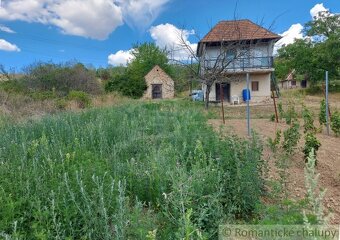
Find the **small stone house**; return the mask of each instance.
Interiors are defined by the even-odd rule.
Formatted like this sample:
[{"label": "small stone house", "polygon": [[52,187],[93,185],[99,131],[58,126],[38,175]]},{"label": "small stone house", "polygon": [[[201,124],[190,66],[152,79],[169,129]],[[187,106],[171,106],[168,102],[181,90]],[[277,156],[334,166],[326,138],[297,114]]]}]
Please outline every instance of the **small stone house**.
[{"label": "small stone house", "polygon": [[170,99],[174,98],[175,93],[174,86],[174,82],[170,76],[157,65],[145,76],[145,80],[147,85],[147,89],[144,94],[143,98],[146,99]]},{"label": "small stone house", "polygon": [[295,69],[290,72],[289,73],[286,78],[280,81],[280,86],[281,90],[297,89],[302,88],[307,88],[308,86],[308,82],[306,79],[299,81],[298,82],[295,78]]}]

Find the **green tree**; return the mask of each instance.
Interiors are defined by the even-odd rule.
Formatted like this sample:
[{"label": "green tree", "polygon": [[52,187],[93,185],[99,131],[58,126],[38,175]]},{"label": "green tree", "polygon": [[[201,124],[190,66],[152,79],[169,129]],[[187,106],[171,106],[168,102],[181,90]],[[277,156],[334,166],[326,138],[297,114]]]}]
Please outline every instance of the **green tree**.
[{"label": "green tree", "polygon": [[282,76],[292,69],[295,69],[297,74],[304,75],[306,79],[310,80],[313,85],[324,79],[324,74],[325,70],[329,71],[330,78],[333,79],[340,77],[340,14],[333,14],[327,11],[324,12],[321,12],[311,21],[305,24],[304,34],[305,32],[305,38],[297,40],[292,44],[285,46],[278,50],[278,56],[276,60],[277,75]]},{"label": "green tree", "polygon": [[141,44],[137,44],[133,47],[132,54],[134,58],[131,62],[127,67],[123,74],[119,74],[112,76],[110,81],[106,84],[105,89],[108,91],[118,91],[127,96],[135,98],[139,98],[143,96],[143,94],[147,87],[145,81],[144,77],[155,65],[159,65],[167,74],[172,75],[172,71],[171,67],[168,62],[167,53],[165,49],[161,49],[153,43],[145,43]]}]

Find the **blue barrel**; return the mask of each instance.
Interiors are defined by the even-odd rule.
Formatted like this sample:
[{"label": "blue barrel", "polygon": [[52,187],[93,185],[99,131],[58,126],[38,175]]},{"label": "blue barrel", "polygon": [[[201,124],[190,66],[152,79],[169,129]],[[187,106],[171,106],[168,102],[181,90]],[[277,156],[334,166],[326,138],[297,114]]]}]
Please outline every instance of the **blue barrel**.
[{"label": "blue barrel", "polygon": [[247,101],[248,99],[250,102],[251,99],[250,90],[246,89],[243,89],[242,93],[243,101]]}]

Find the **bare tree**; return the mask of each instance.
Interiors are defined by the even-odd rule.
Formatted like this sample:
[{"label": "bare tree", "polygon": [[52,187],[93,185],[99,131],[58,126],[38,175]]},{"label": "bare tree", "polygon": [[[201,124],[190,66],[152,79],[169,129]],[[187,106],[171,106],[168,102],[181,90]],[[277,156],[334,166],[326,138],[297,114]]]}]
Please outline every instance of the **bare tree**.
[{"label": "bare tree", "polygon": [[[199,65],[188,64],[188,60],[174,60],[174,61],[187,67],[196,80],[202,84],[205,88],[205,107],[209,108],[209,98],[212,87],[214,83],[229,83],[239,81],[244,78],[245,74],[255,67],[272,67],[272,58],[271,54],[273,49],[274,42],[281,37],[267,30],[262,27],[247,20],[236,20],[232,21],[224,21],[219,23],[227,23],[227,29],[221,29],[222,32],[219,37],[208,35],[212,32],[213,28],[209,32],[206,37],[199,41],[196,51],[187,40],[185,33],[180,33],[180,47],[186,50],[191,60],[193,59]],[[256,56],[257,45],[268,46],[267,56]],[[251,29],[245,28],[243,24],[252,25]],[[223,37],[225,34],[226,38]]]}]

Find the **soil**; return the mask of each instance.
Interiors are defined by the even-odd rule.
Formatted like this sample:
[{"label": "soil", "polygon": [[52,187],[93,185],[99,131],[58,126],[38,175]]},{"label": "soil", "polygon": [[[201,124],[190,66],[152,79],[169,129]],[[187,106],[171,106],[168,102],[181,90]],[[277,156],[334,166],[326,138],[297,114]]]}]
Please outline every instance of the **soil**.
[{"label": "soil", "polygon": [[[319,187],[326,190],[326,194],[324,198],[324,206],[331,214],[331,224],[340,224],[340,138],[337,138],[333,135],[328,136],[325,131],[316,135],[322,145],[317,153],[318,164],[316,168],[317,172],[320,174]],[[304,168],[305,164],[302,150],[304,145],[303,136],[295,153],[291,160],[291,165],[289,171],[289,180],[288,187],[290,195],[293,199],[300,199],[305,197],[306,192],[304,182]],[[289,127],[284,123],[274,123],[267,119],[251,119],[251,128],[259,134],[264,143],[267,143],[268,137],[275,137],[276,130],[283,130]],[[244,119],[227,119],[225,125],[222,130],[222,134],[236,134],[242,137],[247,137],[246,120]],[[274,163],[273,155],[268,147],[265,147],[264,152],[264,158],[268,161],[270,178],[276,178],[277,174]],[[219,133],[221,130],[220,126],[223,125],[220,119],[212,119],[208,121]]]}]

